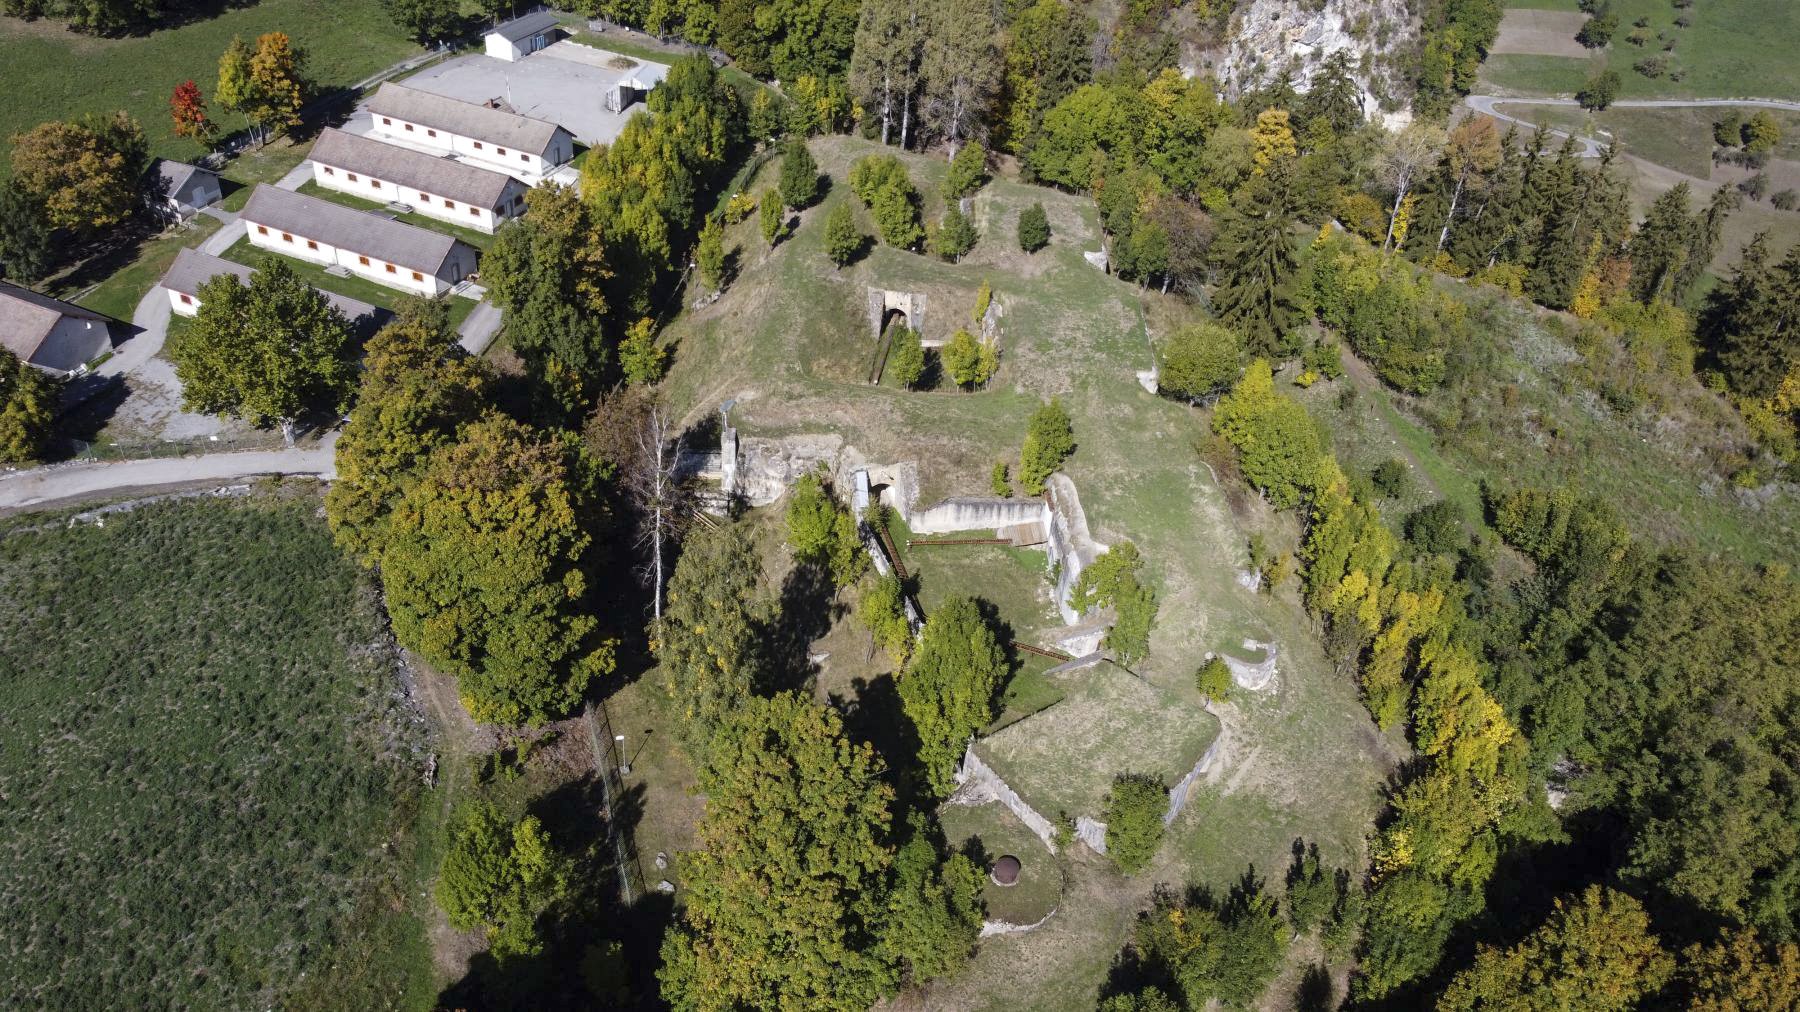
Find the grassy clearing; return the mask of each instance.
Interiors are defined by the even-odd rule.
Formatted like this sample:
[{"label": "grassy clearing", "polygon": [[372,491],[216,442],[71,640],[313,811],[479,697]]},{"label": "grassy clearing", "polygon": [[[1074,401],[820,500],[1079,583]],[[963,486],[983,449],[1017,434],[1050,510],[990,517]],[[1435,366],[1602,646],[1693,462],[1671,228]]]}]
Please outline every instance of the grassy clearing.
[{"label": "grassy clearing", "polygon": [[[317,264],[281,255],[282,260],[304,281],[316,288],[392,310],[398,306],[407,293],[368,280],[356,275],[342,277],[330,274]],[[221,254],[222,258],[253,267],[259,267],[268,259],[279,255],[252,245],[246,237],[236,241]],[[472,311],[476,301],[466,298],[446,296],[450,310],[450,328],[455,329]]]},{"label": "grassy clearing", "polygon": [[1109,663],[1056,678],[1067,695],[1058,703],[976,742],[975,751],[1038,812],[1048,818],[1102,817],[1103,799],[1117,774],[1147,771],[1173,786],[1193,768],[1217,734],[1218,722],[1203,710],[1183,705],[1184,701]]},{"label": "grassy clearing", "polygon": [[1058,860],[1035,834],[998,801],[977,806],[947,805],[938,810],[938,817],[950,845],[960,848],[975,841],[986,860],[981,870],[989,872],[994,861],[1003,856],[1016,856],[1022,864],[1018,881],[1010,886],[999,886],[988,876],[983,891],[987,919],[1018,925],[1034,924],[1056,910],[1062,898],[1062,871]]},{"label": "grassy clearing", "polygon": [[[1792,42],[1800,36],[1800,7],[1789,0],[1735,0],[1731,3],[1699,4],[1684,11],[1663,0],[1614,0],[1610,7],[1619,16],[1619,27],[1610,45],[1590,60],[1506,54],[1490,56],[1480,74],[1485,89],[1518,94],[1572,94],[1586,77],[1604,65],[1620,74],[1624,98],[1721,98],[1744,97],[1800,99],[1800,67],[1792,58]],[[1648,78],[1632,69],[1636,61],[1659,53],[1669,58],[1670,66],[1683,72],[1682,80]],[[1642,47],[1628,41],[1639,18],[1648,18],[1648,39]],[[1538,0],[1516,6],[1568,10],[1573,4]],[[1679,28],[1673,22],[1684,13],[1693,20],[1689,28]],[[1674,40],[1673,50],[1664,53],[1663,40]]]},{"label": "grassy clearing", "polygon": [[[453,224],[416,212],[409,212],[392,216],[396,220],[449,235],[484,251],[492,244],[494,238],[492,234]],[[311,180],[300,186],[297,192],[363,211],[376,211],[387,207],[386,203],[369,200],[321,186]]]},{"label": "grassy clearing", "polygon": [[138,303],[161,279],[182,249],[197,246],[217,231],[222,224],[215,219],[200,214],[186,225],[158,236],[138,246],[135,258],[77,300],[80,305],[118,320],[129,322]]},{"label": "grassy clearing", "polygon": [[[143,124],[153,155],[190,160],[205,153],[201,145],[174,136],[167,102],[174,87],[191,77],[210,100],[216,83],[218,58],[235,35],[249,41],[269,31],[285,31],[308,56],[308,73],[320,92],[347,87],[419,51],[375,0],[264,0],[253,7],[226,9],[217,16],[135,38],[101,39],[71,33],[56,23],[0,19],[0,83],[8,95],[30,97],[0,108],[0,138],[8,138],[46,120],[124,109]],[[213,108],[212,117],[227,131],[243,128],[242,118]],[[0,160],[0,179],[11,174],[10,159]]]},{"label": "grassy clearing", "polygon": [[[1602,139],[1613,138],[1625,153],[1706,181],[1713,173],[1713,123],[1725,117],[1731,110],[1721,107],[1652,108],[1613,108],[1594,114],[1578,108],[1501,104],[1498,110],[1523,120]],[[1800,114],[1771,110],[1783,129],[1783,139],[1775,153],[1778,158],[1792,158],[1800,153]],[[1746,116],[1759,110],[1744,106],[1737,111]]]},{"label": "grassy clearing", "polygon": [[312,495],[166,504],[72,528],[21,517],[0,536],[0,701],[12,728],[0,753],[12,816],[0,832],[0,913],[10,927],[0,946],[0,1002],[12,1007],[83,1007],[101,993],[112,1006],[243,1008],[284,1006],[303,977],[331,976],[333,953],[356,952],[366,972],[339,1001],[429,1008],[435,994],[424,966],[413,833],[420,770],[416,726],[397,707],[379,604],[370,586],[334,551]]}]

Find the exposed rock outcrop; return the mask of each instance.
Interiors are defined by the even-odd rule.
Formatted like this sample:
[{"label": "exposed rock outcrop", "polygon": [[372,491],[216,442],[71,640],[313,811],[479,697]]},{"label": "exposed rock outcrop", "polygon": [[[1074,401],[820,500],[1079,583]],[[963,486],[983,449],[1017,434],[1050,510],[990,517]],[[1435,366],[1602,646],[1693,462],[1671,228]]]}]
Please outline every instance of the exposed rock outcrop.
[{"label": "exposed rock outcrop", "polygon": [[1412,90],[1405,73],[1408,57],[1418,46],[1418,26],[1407,11],[1406,0],[1251,0],[1233,14],[1224,50],[1214,55],[1213,73],[1228,95],[1236,96],[1274,82],[1285,72],[1291,72],[1293,86],[1304,93],[1330,53],[1348,51],[1353,75],[1362,90],[1365,115],[1389,122],[1406,118],[1404,110]]}]

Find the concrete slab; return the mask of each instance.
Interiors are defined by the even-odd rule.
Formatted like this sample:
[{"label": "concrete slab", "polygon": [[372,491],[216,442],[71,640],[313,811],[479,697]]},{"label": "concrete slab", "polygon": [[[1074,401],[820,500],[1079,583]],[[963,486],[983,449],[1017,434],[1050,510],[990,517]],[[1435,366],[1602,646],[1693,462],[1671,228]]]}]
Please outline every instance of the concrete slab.
[{"label": "concrete slab", "polygon": [[669,69],[666,65],[642,61],[565,40],[514,63],[479,54],[470,54],[426,69],[407,79],[405,85],[469,102],[482,103],[497,99],[519,114],[557,123],[570,131],[581,143],[591,146],[611,143],[631,117],[645,108],[640,101],[620,113],[607,111],[604,97],[623,81],[647,91],[663,79]]}]

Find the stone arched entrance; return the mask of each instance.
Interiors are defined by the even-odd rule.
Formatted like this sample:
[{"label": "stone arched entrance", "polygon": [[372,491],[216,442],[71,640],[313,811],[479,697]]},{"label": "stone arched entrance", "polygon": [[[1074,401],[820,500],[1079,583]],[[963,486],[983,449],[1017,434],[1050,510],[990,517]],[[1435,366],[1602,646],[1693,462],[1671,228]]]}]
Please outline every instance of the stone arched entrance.
[{"label": "stone arched entrance", "polygon": [[923,335],[926,306],[926,296],[922,293],[903,292],[874,288],[870,288],[868,294],[868,312],[872,338],[879,338],[887,325],[891,323],[890,315],[896,313],[902,315],[904,324]]}]

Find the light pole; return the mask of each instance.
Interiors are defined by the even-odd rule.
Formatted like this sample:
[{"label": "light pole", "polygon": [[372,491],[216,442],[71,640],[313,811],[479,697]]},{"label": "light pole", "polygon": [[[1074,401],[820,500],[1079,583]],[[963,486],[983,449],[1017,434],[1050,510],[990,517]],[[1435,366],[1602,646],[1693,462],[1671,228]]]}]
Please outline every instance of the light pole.
[{"label": "light pole", "polygon": [[626,737],[622,734],[614,734],[616,754],[621,758],[620,774],[622,776],[630,774],[631,770],[629,763],[623,762],[623,743]]}]

